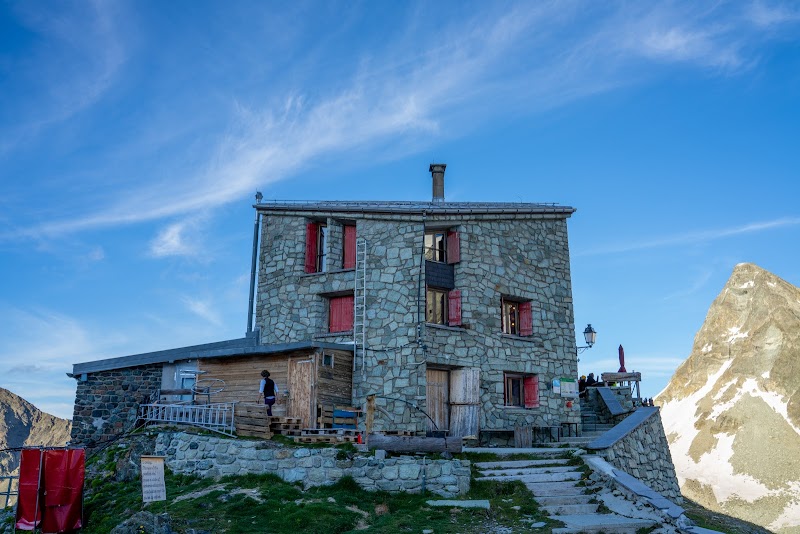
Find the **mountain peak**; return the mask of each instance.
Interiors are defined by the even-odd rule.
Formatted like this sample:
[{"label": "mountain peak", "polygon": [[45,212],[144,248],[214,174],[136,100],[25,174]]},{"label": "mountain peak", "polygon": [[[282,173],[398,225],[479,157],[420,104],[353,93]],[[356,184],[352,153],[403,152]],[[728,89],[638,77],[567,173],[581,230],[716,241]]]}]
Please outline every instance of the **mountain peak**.
[{"label": "mountain peak", "polygon": [[788,526],[800,526],[800,508],[786,507],[800,482],[800,413],[800,289],[754,264],[744,263],[735,266],[729,279],[710,307],[703,325],[696,335],[691,354],[678,368],[667,386],[655,399],[662,407],[662,416],[683,494],[707,507],[746,519],[779,531]]}]

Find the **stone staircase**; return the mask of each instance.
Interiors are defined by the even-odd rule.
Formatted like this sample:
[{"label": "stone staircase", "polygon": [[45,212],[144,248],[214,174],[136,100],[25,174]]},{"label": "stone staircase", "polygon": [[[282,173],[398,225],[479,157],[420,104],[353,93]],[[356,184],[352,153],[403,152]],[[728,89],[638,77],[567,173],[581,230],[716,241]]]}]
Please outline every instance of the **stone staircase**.
[{"label": "stone staircase", "polygon": [[504,481],[521,480],[533,494],[538,504],[552,519],[563,522],[565,526],[552,529],[553,534],[574,533],[604,533],[634,534],[640,529],[658,525],[654,520],[628,517],[614,513],[599,513],[600,502],[590,486],[585,486],[589,481],[584,479],[585,466],[581,464],[576,465],[569,459],[562,458],[571,449],[553,449],[549,451],[541,451],[537,454],[541,459],[512,461],[480,462],[474,464],[481,475],[480,480],[491,480]]}]

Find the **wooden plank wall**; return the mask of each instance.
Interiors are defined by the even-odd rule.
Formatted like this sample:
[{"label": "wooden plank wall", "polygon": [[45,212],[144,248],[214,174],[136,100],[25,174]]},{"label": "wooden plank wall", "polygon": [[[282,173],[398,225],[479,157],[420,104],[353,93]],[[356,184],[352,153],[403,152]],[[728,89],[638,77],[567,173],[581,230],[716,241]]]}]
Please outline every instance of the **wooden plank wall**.
[{"label": "wooden plank wall", "polygon": [[[294,356],[301,356],[308,355],[309,351],[296,351],[278,356],[254,356],[200,359],[198,363],[198,369],[207,372],[200,378],[218,378],[225,381],[225,389],[220,393],[211,396],[211,402],[241,402],[250,404],[258,402],[259,398],[260,372],[266,368],[271,374],[270,378],[275,382],[280,392],[276,403],[273,408],[273,415],[278,416],[286,416],[286,400],[283,394],[287,388],[288,358]],[[202,403],[205,398],[198,398]]]},{"label": "wooden plank wall", "polygon": [[[318,372],[317,402],[327,407],[334,405],[350,406],[352,399],[352,388],[353,356],[350,352],[325,349],[319,353],[317,362]],[[323,353],[332,355],[334,363],[332,367],[323,366]]]}]

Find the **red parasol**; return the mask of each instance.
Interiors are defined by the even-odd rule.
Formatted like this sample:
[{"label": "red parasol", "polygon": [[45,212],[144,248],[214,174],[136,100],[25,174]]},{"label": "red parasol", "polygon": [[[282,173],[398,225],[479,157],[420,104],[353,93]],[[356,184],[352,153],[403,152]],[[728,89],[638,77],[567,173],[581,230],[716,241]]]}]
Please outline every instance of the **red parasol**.
[{"label": "red parasol", "polygon": [[626,373],[627,372],[625,368],[624,359],[624,350],[622,345],[620,345],[618,350],[619,354],[619,357],[620,367],[618,372],[622,373]]}]

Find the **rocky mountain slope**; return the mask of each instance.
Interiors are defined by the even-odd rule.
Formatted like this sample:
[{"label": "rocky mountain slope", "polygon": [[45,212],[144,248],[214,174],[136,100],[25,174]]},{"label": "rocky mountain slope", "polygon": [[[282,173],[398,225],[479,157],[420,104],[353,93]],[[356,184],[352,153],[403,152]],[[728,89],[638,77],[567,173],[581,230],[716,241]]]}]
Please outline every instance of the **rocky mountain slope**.
[{"label": "rocky mountain slope", "polygon": [[739,264],[708,312],[705,322],[695,338],[691,354],[676,371],[667,387],[655,399],[662,407],[662,419],[683,494],[708,508],[739,517],[781,533],[800,533],[800,289],[753,264]]},{"label": "rocky mountain slope", "polygon": [[[30,403],[6,389],[0,388],[0,450],[31,445],[62,446],[70,439],[71,422],[51,415],[41,411]],[[0,453],[0,475],[15,471],[18,467],[19,455],[11,453]]]}]

